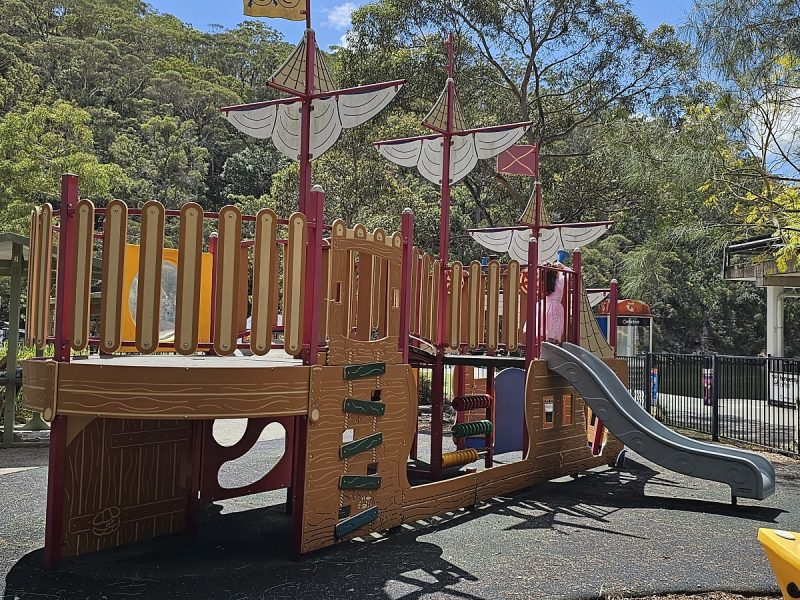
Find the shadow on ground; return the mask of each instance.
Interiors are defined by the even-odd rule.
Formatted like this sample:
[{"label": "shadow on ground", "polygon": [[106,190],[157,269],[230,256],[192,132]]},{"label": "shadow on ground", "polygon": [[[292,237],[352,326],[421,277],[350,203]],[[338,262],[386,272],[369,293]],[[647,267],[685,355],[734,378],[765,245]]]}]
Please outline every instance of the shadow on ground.
[{"label": "shadow on ground", "polygon": [[576,538],[561,549],[578,542],[585,531],[645,540],[660,533],[639,528],[632,533],[611,520],[621,510],[631,508],[666,512],[697,512],[756,523],[774,523],[784,510],[754,505],[739,506],[693,499],[646,495],[643,491],[664,487],[672,493],[692,492],[691,488],[640,463],[629,462],[624,473],[613,470],[590,472],[574,480],[550,482],[512,496],[493,499],[471,512],[459,511],[409,526],[387,536],[373,535],[311,554],[298,561],[289,560],[291,520],[285,516],[283,504],[225,514],[216,504],[205,512],[197,539],[174,536],[143,544],[64,561],[59,570],[48,572],[43,569],[41,549],[27,554],[12,567],[6,578],[5,600],[52,598],[194,598],[291,598],[320,600],[328,598],[396,598],[449,597],[470,600],[505,597],[527,597],[525,590],[537,589],[547,596],[537,582],[521,583],[510,576],[517,569],[506,562],[509,578],[495,578],[489,583],[481,581],[481,561],[462,561],[459,555],[444,558],[442,547],[425,539],[446,536],[452,527],[486,527],[486,521],[502,517],[504,531],[519,531],[518,538],[528,535],[524,552],[530,554],[559,552],[558,541],[547,541],[548,546],[539,548],[537,539],[523,530],[551,531]]}]

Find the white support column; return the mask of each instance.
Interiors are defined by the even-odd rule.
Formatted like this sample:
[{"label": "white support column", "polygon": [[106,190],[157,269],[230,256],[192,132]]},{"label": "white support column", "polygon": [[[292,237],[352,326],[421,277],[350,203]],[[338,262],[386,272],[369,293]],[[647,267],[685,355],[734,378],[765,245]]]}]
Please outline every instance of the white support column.
[{"label": "white support column", "polygon": [[784,341],[783,337],[784,317],[784,287],[780,286],[766,286],[766,299],[767,309],[766,322],[767,354],[774,357],[782,357],[784,354]]}]

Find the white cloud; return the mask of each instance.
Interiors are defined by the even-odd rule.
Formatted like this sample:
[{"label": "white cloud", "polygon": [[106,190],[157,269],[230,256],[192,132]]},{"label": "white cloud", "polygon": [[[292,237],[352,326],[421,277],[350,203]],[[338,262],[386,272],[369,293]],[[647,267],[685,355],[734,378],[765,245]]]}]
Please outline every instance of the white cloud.
[{"label": "white cloud", "polygon": [[336,28],[343,29],[350,27],[352,13],[356,10],[357,6],[352,2],[347,2],[335,6],[328,12],[327,23]]}]

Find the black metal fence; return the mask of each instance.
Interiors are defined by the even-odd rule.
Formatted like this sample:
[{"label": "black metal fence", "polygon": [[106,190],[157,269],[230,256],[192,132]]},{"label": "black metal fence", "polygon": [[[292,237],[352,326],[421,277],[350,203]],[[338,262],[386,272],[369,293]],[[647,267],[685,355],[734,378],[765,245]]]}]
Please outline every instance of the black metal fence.
[{"label": "black metal fence", "polygon": [[715,440],[726,439],[789,453],[800,455],[800,359],[780,358],[650,353],[626,358],[629,370],[629,390],[655,418],[668,425],[703,433]]}]

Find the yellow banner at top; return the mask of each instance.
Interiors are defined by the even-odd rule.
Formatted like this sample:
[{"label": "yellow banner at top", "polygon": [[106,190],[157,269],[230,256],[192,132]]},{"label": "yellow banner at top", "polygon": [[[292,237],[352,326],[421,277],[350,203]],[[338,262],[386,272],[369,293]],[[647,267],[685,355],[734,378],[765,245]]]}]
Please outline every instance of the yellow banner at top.
[{"label": "yellow banner at top", "polygon": [[305,20],[305,12],[306,0],[244,0],[244,14],[247,16],[259,17],[280,18],[291,20]]}]

